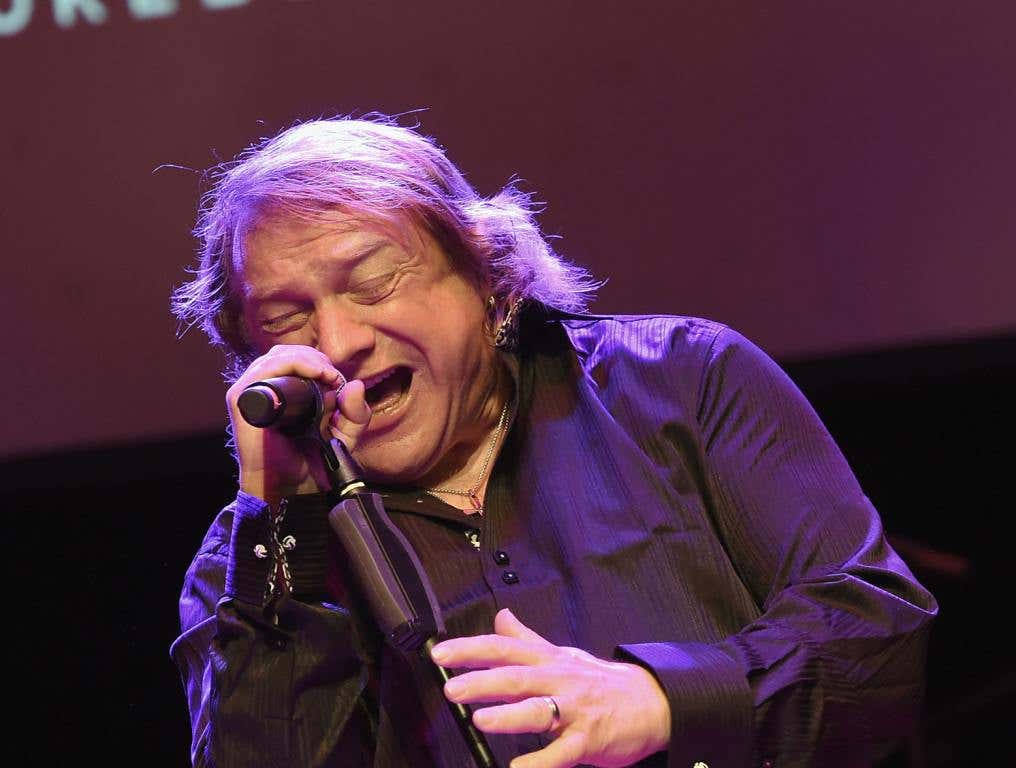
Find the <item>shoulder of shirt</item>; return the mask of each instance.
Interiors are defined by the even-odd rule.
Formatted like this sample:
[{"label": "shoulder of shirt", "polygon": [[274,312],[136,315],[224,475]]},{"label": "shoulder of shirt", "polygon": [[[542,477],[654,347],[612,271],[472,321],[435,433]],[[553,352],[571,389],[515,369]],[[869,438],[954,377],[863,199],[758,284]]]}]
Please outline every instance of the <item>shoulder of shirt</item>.
[{"label": "shoulder of shirt", "polygon": [[614,354],[626,351],[634,353],[644,360],[706,358],[719,336],[726,334],[737,334],[724,324],[710,319],[690,316],[660,314],[648,315],[587,315],[560,313],[555,316],[561,324],[579,356],[584,359],[597,358],[607,353]]}]

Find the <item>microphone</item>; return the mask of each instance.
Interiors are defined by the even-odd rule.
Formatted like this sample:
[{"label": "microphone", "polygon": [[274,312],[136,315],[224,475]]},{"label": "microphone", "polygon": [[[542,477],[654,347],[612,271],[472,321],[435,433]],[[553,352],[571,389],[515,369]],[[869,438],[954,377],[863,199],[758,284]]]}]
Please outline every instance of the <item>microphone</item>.
[{"label": "microphone", "polygon": [[[237,402],[238,408],[245,421],[255,427],[272,428],[288,435],[299,435],[315,430],[323,412],[323,401],[320,388],[316,381],[298,376],[289,375],[259,380],[245,387]],[[339,390],[347,381],[342,376]]]},{"label": "microphone", "polygon": [[[452,671],[432,661],[430,650],[446,632],[439,602],[426,573],[413,547],[387,514],[380,495],[369,491],[359,477],[359,468],[338,439],[331,439],[323,453],[333,477],[333,489],[340,490],[341,499],[328,514],[329,522],[347,557],[350,570],[378,628],[390,646],[407,655],[416,650],[435,674],[435,683],[442,688],[452,677]],[[499,768],[483,733],[472,723],[472,710],[464,704],[446,701],[477,768]]]},{"label": "microphone", "polygon": [[[400,529],[389,518],[380,495],[367,490],[361,469],[339,439],[326,440],[317,434],[323,459],[338,501],[328,515],[329,523],[347,557],[351,571],[377,625],[390,646],[403,653],[420,652],[434,670],[437,685],[442,686],[453,676],[450,671],[430,661],[429,650],[446,631],[439,602],[415,551]],[[323,410],[321,391],[316,381],[296,376],[281,376],[255,382],[245,387],[238,399],[238,408],[245,421],[256,427],[270,427],[292,436],[316,434]],[[478,768],[498,768],[483,733],[472,724],[472,712],[467,706],[448,701],[448,705]],[[347,382],[340,374],[341,388]]]}]

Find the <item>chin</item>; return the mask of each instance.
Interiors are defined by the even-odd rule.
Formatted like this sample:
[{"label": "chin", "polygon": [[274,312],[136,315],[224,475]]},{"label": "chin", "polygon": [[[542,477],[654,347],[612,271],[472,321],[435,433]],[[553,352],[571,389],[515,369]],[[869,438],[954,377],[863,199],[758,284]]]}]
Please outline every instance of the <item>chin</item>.
[{"label": "chin", "polygon": [[383,484],[398,485],[411,484],[425,473],[427,467],[414,456],[399,455],[405,450],[405,446],[368,446],[362,451],[358,450],[354,453],[354,457],[363,469],[365,477],[368,481]]}]

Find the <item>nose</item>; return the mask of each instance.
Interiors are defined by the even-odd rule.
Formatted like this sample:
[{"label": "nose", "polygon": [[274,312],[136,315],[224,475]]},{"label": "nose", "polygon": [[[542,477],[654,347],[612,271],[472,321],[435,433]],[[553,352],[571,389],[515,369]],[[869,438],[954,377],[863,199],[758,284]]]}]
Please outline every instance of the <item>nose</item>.
[{"label": "nose", "polygon": [[336,296],[329,300],[325,300],[316,308],[315,315],[316,348],[325,354],[338,369],[346,371],[354,370],[361,361],[370,354],[375,344],[375,328],[355,308],[347,306]]}]

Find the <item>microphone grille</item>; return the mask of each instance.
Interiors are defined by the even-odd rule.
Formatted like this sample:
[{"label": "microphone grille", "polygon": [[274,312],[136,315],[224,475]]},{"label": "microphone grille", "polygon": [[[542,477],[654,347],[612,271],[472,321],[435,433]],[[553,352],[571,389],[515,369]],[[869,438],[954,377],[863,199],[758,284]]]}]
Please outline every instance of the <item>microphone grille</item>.
[{"label": "microphone grille", "polygon": [[250,424],[257,427],[268,427],[275,423],[279,415],[282,405],[278,396],[272,388],[263,384],[247,387],[240,395],[237,404],[243,418]]}]

